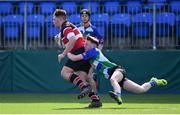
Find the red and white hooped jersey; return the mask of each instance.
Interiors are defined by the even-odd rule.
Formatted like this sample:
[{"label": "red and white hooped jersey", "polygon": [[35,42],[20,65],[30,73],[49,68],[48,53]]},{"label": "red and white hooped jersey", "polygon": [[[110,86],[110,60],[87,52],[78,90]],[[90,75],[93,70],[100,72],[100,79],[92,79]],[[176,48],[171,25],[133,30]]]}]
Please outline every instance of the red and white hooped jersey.
[{"label": "red and white hooped jersey", "polygon": [[61,31],[61,38],[62,42],[66,47],[66,44],[70,41],[68,40],[72,38],[71,37],[75,36],[76,42],[72,50],[70,51],[72,52],[76,50],[84,47],[85,45],[85,38],[84,40],[83,36],[80,31],[76,26],[71,23],[66,21],[66,22],[63,23]]}]

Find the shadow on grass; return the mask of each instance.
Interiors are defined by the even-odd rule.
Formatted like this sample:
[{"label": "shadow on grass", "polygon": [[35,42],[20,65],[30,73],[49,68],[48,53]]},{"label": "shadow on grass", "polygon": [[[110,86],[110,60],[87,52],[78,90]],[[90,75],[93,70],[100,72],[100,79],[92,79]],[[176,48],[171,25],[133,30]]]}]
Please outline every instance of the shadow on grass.
[{"label": "shadow on grass", "polygon": [[[60,103],[58,104],[65,103],[88,103],[90,102],[88,97],[84,98],[86,99],[79,100],[77,99],[77,95],[73,94],[0,94],[0,103]],[[148,94],[144,95],[123,95],[123,97],[122,98],[124,103],[149,103],[156,104],[154,103],[161,104],[180,104],[180,95],[153,95]],[[103,103],[116,103],[108,96],[110,95],[100,95],[101,99]]]},{"label": "shadow on grass", "polygon": [[74,108],[71,107],[67,108],[55,108],[51,110],[88,110],[99,109],[103,110],[114,109],[114,110],[118,109],[123,110],[128,109],[128,110],[132,109],[132,110],[136,109],[140,109],[140,110],[144,109],[149,110],[155,110],[153,109],[157,110],[161,110],[164,109],[162,110],[167,109],[169,108],[144,108],[146,107],[142,108],[134,108],[130,107],[126,108],[122,107],[116,107],[102,108],[104,107],[98,108],[90,108],[86,107],[82,108],[78,107],[80,108]]},{"label": "shadow on grass", "polygon": [[86,107],[82,108],[78,107],[80,108],[74,108],[68,107],[70,108],[55,108],[51,110],[88,110],[101,109],[129,109],[127,108],[117,108],[119,107],[115,108],[90,108]]}]

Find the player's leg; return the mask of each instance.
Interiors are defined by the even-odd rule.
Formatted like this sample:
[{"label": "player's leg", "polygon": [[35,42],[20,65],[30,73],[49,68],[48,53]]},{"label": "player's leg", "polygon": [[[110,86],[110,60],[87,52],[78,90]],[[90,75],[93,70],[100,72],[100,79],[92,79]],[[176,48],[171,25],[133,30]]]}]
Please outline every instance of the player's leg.
[{"label": "player's leg", "polygon": [[[98,77],[102,77],[102,75],[94,72],[92,72],[93,79],[95,83],[96,89],[97,91],[99,88],[99,84]],[[97,92],[96,90],[95,92]]]},{"label": "player's leg", "polygon": [[150,89],[155,86],[162,86],[167,85],[167,81],[163,79],[152,78],[149,82],[145,83],[142,85],[140,85],[128,79],[125,81],[124,80],[123,88],[128,91],[135,93],[142,93],[146,92]]},{"label": "player's leg", "polygon": [[115,70],[110,79],[111,86],[112,84],[114,91],[114,92],[119,93],[121,93],[121,87],[119,86],[119,82],[123,79],[123,75],[120,71],[116,70],[116,72]]},{"label": "player's leg", "polygon": [[152,87],[150,83],[146,82],[148,83],[144,83],[144,84],[140,86],[140,85],[128,79],[127,78],[125,82],[124,80],[123,88],[128,91],[130,92],[137,93],[143,93],[147,91]]},{"label": "player's leg", "polygon": [[123,80],[123,75],[121,71],[119,70],[121,69],[116,69],[113,73],[110,79],[110,82],[113,87],[114,91],[115,92],[111,91],[110,90],[109,94],[118,104],[122,104],[121,93],[121,88],[119,84],[119,82]]},{"label": "player's leg", "polygon": [[79,76],[73,72],[75,71],[69,67],[65,66],[64,66],[61,71],[61,75],[64,79],[69,81],[77,86],[82,90],[81,93],[87,94],[88,93],[92,90],[91,89],[87,84],[87,83],[81,80],[80,76]]},{"label": "player's leg", "polygon": [[92,72],[93,71],[89,72],[88,77],[87,75],[87,80],[90,84],[92,87],[92,92],[89,93],[89,97],[91,98],[91,102],[88,107],[91,108],[93,108],[102,107],[102,103],[101,103],[99,95],[97,93],[97,89],[96,84],[94,80],[92,74],[93,76]]},{"label": "player's leg", "polygon": [[87,83],[85,76],[87,75],[85,72],[81,71],[77,71],[74,73],[78,75],[79,77],[80,75],[81,80]]},{"label": "player's leg", "polygon": [[[93,79],[91,75],[93,74],[88,74],[88,76],[85,72],[81,71],[78,71],[77,74],[81,76],[82,80],[86,80],[90,85],[92,88],[92,90],[89,94],[89,96],[91,100],[91,102],[88,107],[93,108],[101,107],[102,105],[102,104],[99,97],[96,92],[97,92],[96,87],[95,81]],[[83,98],[83,97],[84,96],[80,97]]]},{"label": "player's leg", "polygon": [[92,91],[95,93],[97,93],[97,89],[96,84],[93,78],[93,68],[91,67],[89,71],[87,76],[85,76],[86,80],[88,81],[92,88]]},{"label": "player's leg", "polygon": [[[75,64],[71,67],[73,67],[75,71],[81,71],[80,74],[81,74],[81,78],[88,81],[89,84],[90,82],[90,87],[91,85],[93,87],[93,91],[96,90],[95,84],[94,83],[93,78],[89,77],[88,76],[89,70],[90,72],[91,65],[88,61],[80,60],[82,61],[72,62]],[[99,100],[99,96],[95,95],[97,94],[93,92],[92,94],[92,90],[88,93],[92,95],[94,101],[95,100]],[[83,94],[85,93],[80,93],[78,96],[79,100],[80,99],[86,96],[86,95]]]},{"label": "player's leg", "polygon": [[62,66],[64,67],[61,69],[61,78],[62,76],[65,80],[69,81],[70,79],[70,77],[74,71],[73,69],[66,66]]},{"label": "player's leg", "polygon": [[92,91],[96,93],[97,91],[96,84],[93,79],[91,75],[93,74],[88,74],[88,76],[85,72],[81,71],[76,71],[75,73],[80,76],[82,81],[87,82],[88,82],[92,89]]}]

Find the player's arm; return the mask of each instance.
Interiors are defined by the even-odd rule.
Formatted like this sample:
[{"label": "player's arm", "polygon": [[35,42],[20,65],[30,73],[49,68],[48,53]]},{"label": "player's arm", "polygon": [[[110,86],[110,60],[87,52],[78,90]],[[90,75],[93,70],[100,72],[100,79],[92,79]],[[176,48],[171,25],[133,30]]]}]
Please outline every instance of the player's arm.
[{"label": "player's arm", "polygon": [[66,47],[63,52],[64,55],[68,55],[66,54],[69,53],[72,49],[74,46],[76,41],[75,36],[72,36],[69,40],[69,41],[66,45]]},{"label": "player's arm", "polygon": [[75,34],[72,28],[70,27],[66,27],[63,31],[63,33],[67,38],[69,40],[67,44],[66,43],[66,47],[62,54],[64,55],[68,55],[66,54],[71,51],[74,46],[77,39],[76,40]]},{"label": "player's arm", "polygon": [[61,42],[60,33],[55,36],[54,37],[55,43],[57,43],[60,48],[61,46]]},{"label": "player's arm", "polygon": [[64,51],[62,52],[64,53],[59,54],[58,57],[58,61],[61,62],[61,61],[67,54],[67,53],[71,51],[71,50],[74,46],[76,40],[72,37],[66,45],[66,47]]},{"label": "player's arm", "polygon": [[71,53],[68,53],[67,55],[70,60],[74,61],[78,61],[83,59],[83,55],[81,54],[75,55]]},{"label": "player's arm", "polygon": [[66,45],[65,49],[64,50],[61,54],[58,55],[58,58],[59,62],[66,56],[68,52],[70,52],[73,48],[75,44],[76,40],[75,35],[72,29],[73,28],[67,27],[63,32],[64,36],[66,36],[69,41],[68,42]]},{"label": "player's arm", "polygon": [[97,52],[95,48],[89,50],[88,51],[78,55],[73,55],[75,54],[68,53],[68,55],[67,55],[69,58],[70,59],[73,61],[86,60],[88,60],[96,57],[99,53],[98,50]]}]

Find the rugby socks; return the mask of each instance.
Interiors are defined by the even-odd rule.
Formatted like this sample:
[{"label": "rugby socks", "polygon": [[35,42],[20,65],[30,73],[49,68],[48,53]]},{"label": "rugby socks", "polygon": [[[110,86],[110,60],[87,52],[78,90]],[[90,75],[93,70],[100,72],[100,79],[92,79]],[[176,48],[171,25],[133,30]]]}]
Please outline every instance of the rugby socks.
[{"label": "rugby socks", "polygon": [[153,87],[157,85],[155,81],[151,81],[149,82],[152,87]]},{"label": "rugby socks", "polygon": [[118,92],[116,93],[118,97],[121,97],[121,93]]},{"label": "rugby socks", "polygon": [[89,97],[90,97],[92,101],[100,101],[100,99],[98,95],[93,92],[91,92],[89,93]]},{"label": "rugby socks", "polygon": [[155,85],[153,82],[146,82],[148,83],[144,83],[141,87],[143,87],[144,91],[145,92],[149,90],[149,89]]},{"label": "rugby socks", "polygon": [[83,88],[87,87],[86,83],[83,82],[80,78],[80,77],[73,73],[70,77],[70,82],[74,84],[80,88],[80,89],[84,89]]}]

